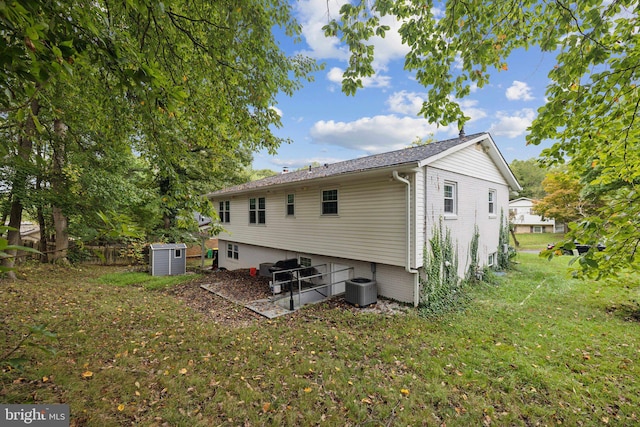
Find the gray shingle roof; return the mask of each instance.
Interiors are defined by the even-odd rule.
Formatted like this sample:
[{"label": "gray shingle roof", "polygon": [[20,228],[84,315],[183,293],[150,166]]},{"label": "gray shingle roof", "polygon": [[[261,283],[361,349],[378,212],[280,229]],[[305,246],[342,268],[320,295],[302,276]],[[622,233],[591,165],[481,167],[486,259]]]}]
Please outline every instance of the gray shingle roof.
[{"label": "gray shingle roof", "polygon": [[300,170],[281,174],[227,188],[208,194],[208,197],[240,192],[272,186],[298,182],[327,177],[381,168],[413,164],[429,158],[456,146],[477,138],[487,133],[478,133],[452,139],[432,143],[422,146],[413,147],[359,158],[307,169]]}]

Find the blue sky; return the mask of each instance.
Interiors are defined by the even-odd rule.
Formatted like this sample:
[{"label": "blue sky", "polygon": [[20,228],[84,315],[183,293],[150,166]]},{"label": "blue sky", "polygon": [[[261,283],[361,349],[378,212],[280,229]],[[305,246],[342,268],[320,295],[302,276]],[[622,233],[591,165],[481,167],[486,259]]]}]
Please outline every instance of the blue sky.
[{"label": "blue sky", "polygon": [[[341,92],[341,77],[349,54],[339,40],[325,38],[321,27],[328,22],[327,5],[335,18],[343,0],[303,0],[295,2],[294,13],[303,28],[302,43],[294,44],[283,38],[281,46],[288,53],[303,53],[325,64],[325,68],[315,74],[315,81],[308,83],[292,97],[281,95],[274,107],[281,116],[283,127],[273,130],[276,135],[294,141],[279,147],[277,155],[269,155],[265,150],[254,154],[253,169],[269,169],[280,171],[285,167],[292,169],[306,166],[314,162],[331,163],[407,147],[418,137],[439,140],[455,137],[458,133],[457,124],[438,128],[417,115],[427,90],[415,81],[413,74],[403,70],[404,55],[406,51],[394,29],[400,25],[392,20],[383,23],[391,26],[391,32],[383,39],[373,40],[376,48],[375,76],[363,82],[365,86],[354,96],[347,96]],[[493,71],[490,85],[475,90],[467,97],[460,101],[464,112],[472,118],[465,126],[466,134],[489,131],[509,164],[514,159],[527,159],[538,156],[543,146],[525,146],[526,130],[545,101],[544,94],[549,80],[547,75],[555,63],[554,55],[531,49],[515,52],[508,60],[508,70]]]}]

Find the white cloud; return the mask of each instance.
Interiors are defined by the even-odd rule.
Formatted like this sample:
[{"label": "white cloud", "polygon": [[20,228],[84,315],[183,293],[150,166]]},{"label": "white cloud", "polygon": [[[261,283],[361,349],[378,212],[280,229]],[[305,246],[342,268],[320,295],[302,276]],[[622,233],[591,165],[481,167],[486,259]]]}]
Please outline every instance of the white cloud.
[{"label": "white cloud", "polygon": [[275,111],[278,116],[282,118],[283,116],[283,111],[280,109],[274,106],[270,106],[269,108],[274,111]]},{"label": "white cloud", "polygon": [[[391,77],[380,74],[375,75],[370,77],[361,78],[362,83],[364,88],[380,88],[389,87],[390,85]],[[327,74],[327,79],[333,83],[337,85],[341,85],[343,76],[344,70],[338,67],[332,67]]]},{"label": "white cloud", "polygon": [[[295,10],[296,16],[302,27],[302,34],[310,50],[302,53],[318,59],[336,59],[346,61],[348,57],[348,49],[335,37],[329,38],[325,37],[322,27],[328,24],[330,20],[339,18],[339,11],[342,5],[348,2],[347,0],[300,0],[295,3]],[[386,71],[389,61],[403,57],[408,51],[408,47],[402,44],[398,30],[401,24],[392,16],[387,16],[380,19],[380,25],[388,25],[390,29],[384,38],[374,36],[368,41],[375,46],[375,58],[373,66],[376,72]]]},{"label": "white cloud", "polygon": [[509,138],[513,138],[524,135],[526,133],[526,129],[530,126],[536,115],[534,110],[530,109],[523,109],[510,116],[504,112],[497,112],[496,116],[498,120],[498,122],[492,124],[489,130],[490,133],[497,136],[505,136]]},{"label": "white cloud", "polygon": [[438,127],[429,123],[424,119],[408,117],[399,117],[395,115],[381,115],[372,117],[365,117],[351,122],[321,121],[316,122],[310,131],[314,143],[334,145],[356,150],[360,150],[370,153],[379,153],[408,147],[417,136],[423,138],[438,133],[450,133],[450,126]]},{"label": "white cloud", "polygon": [[404,90],[399,92],[395,92],[389,96],[385,102],[388,106],[390,111],[393,113],[400,113],[400,114],[416,116],[421,109],[423,104],[427,97],[425,93],[409,92]]},{"label": "white cloud", "polygon": [[346,47],[342,46],[340,40],[335,37],[329,38],[325,37],[322,27],[328,23],[332,17],[337,17],[340,9],[343,4],[347,3],[347,0],[299,0],[294,6],[297,18],[302,27],[302,34],[310,50],[302,53],[318,59],[338,59],[345,60],[349,57]]},{"label": "white cloud", "polygon": [[[414,92],[409,92],[403,91],[395,92],[389,96],[385,102],[388,106],[391,112],[396,113],[413,116],[417,116],[428,96],[426,93]],[[457,101],[465,115],[470,116],[470,122],[476,121],[487,117],[487,112],[483,109],[478,107],[478,101],[470,99],[458,99]]]},{"label": "white cloud", "polygon": [[470,117],[469,123],[486,118],[487,114],[486,110],[477,107],[479,101],[470,99],[463,99],[458,101],[459,105],[466,116]]},{"label": "white cloud", "polygon": [[508,100],[517,101],[517,100],[524,101],[529,101],[534,99],[531,93],[531,87],[527,83],[515,80],[511,86],[506,90],[505,94]]}]

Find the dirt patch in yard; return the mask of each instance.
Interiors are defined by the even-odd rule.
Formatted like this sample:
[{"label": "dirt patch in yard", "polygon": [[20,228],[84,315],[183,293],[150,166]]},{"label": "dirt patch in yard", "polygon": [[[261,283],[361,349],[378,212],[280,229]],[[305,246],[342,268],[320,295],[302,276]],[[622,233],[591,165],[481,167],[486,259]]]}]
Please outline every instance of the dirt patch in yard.
[{"label": "dirt patch in yard", "polygon": [[[267,318],[243,306],[250,302],[265,299],[272,296],[269,286],[269,278],[257,276],[251,276],[248,269],[243,270],[208,272],[202,278],[170,288],[167,293],[178,298],[186,305],[204,314],[207,318],[216,323],[231,327],[246,327],[261,321],[267,321]],[[319,305],[318,308],[329,310],[347,310],[355,314],[374,313],[384,315],[406,314],[410,309],[405,305],[379,298],[377,303],[364,308],[356,307],[345,302],[343,297],[339,296]],[[301,312],[297,311],[290,315],[304,315],[305,309]],[[201,288],[206,284],[211,291]]]},{"label": "dirt patch in yard", "polygon": [[[249,270],[236,270],[234,271],[221,271],[206,273],[202,278],[172,287],[165,292],[178,298],[188,306],[202,313],[211,321],[233,327],[244,327],[267,318],[243,307],[246,303],[271,296],[267,277],[251,276]],[[202,284],[208,284],[219,293],[225,296],[224,298],[202,288]]]}]

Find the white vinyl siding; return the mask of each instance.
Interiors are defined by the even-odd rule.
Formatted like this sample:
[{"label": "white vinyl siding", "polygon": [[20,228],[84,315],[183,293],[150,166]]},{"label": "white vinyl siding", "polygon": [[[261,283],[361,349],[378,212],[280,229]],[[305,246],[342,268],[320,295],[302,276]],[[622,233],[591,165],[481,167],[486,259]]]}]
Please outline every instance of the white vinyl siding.
[{"label": "white vinyl siding", "polygon": [[[231,208],[234,213],[234,222],[225,228],[228,233],[221,233],[221,239],[296,252],[315,254],[404,266],[406,262],[406,188],[403,184],[393,180],[390,172],[360,177],[343,178],[336,186],[304,184],[296,188],[287,188],[270,193],[269,198],[282,200],[295,189],[295,220],[291,221],[286,214],[286,203],[267,203],[268,223],[257,232],[255,227],[246,227],[249,222],[248,199],[254,195],[232,199]],[[336,189],[339,200],[339,215],[322,215],[322,191]]]},{"label": "white vinyl siding", "polygon": [[[498,245],[500,225],[499,219],[501,210],[508,218],[508,200],[509,190],[506,184],[502,185],[469,176],[465,176],[449,171],[428,166],[426,173],[426,199],[425,214],[427,218],[427,232],[424,238],[427,242],[433,234],[434,227],[440,224],[451,231],[452,240],[457,243],[459,263],[459,276],[464,277],[469,261],[468,249],[471,237],[474,233],[474,226],[478,225],[479,237],[478,257],[484,264],[488,262],[489,254],[496,252]],[[444,186],[445,182],[456,182],[458,203],[456,221],[447,221],[447,216],[444,212]],[[495,190],[495,216],[487,215],[487,195],[490,189]]]},{"label": "white vinyl siding", "polygon": [[502,184],[507,184],[505,179],[487,153],[485,153],[481,145],[473,145],[438,160],[428,165],[432,167],[449,171],[459,174],[485,180],[491,182]]}]

